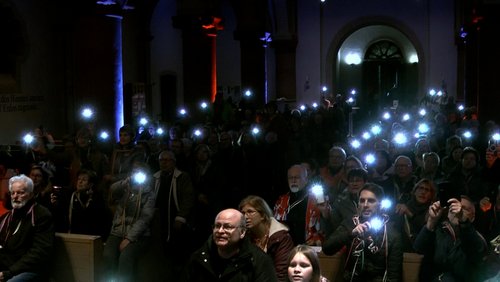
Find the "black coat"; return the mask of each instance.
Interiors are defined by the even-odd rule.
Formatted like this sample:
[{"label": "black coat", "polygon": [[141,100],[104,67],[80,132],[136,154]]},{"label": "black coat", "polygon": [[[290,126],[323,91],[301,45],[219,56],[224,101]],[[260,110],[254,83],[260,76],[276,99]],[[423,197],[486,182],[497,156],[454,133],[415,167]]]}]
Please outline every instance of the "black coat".
[{"label": "black coat", "polygon": [[25,272],[34,272],[42,274],[46,273],[52,256],[55,235],[52,217],[48,209],[39,204],[37,204],[32,200],[27,203],[22,209],[14,209],[3,215],[0,219],[0,243],[2,247],[0,250],[0,270],[7,276],[16,275]]},{"label": "black coat", "polygon": [[458,226],[452,234],[448,228],[443,224],[436,226],[435,231],[428,230],[426,226],[423,227],[415,240],[414,247],[417,252],[424,255],[421,271],[421,281],[430,281],[442,274],[453,281],[475,281],[475,271],[486,255],[487,246],[485,241],[481,235],[476,231],[471,223],[465,223]]},{"label": "black coat", "polygon": [[[361,258],[355,271],[360,275],[352,281],[383,281],[384,274],[387,270],[387,282],[396,281],[401,281],[403,254],[400,235],[389,222],[386,224],[387,228],[387,238],[388,244],[386,250],[386,244],[381,245],[383,233],[383,229],[377,232],[372,233],[371,236],[380,248],[378,252],[373,253],[369,248],[369,241],[364,237],[365,244],[363,249],[364,257],[364,263],[361,267]],[[333,255],[345,247],[353,252],[347,254],[348,256],[344,276],[348,282],[352,278],[348,275],[352,273],[354,266],[354,262],[356,258],[353,253],[355,250],[354,245],[357,245],[357,238],[352,235],[352,231],[355,227],[352,219],[345,219],[342,223],[332,234],[327,237],[322,246],[322,251],[327,255]]]},{"label": "black coat", "polygon": [[228,260],[228,263],[220,276],[215,269],[214,263],[218,258],[217,249],[211,235],[208,240],[200,249],[193,253],[187,266],[185,281],[199,282],[206,281],[248,282],[253,281],[258,282],[277,281],[274,265],[270,257],[257,247],[249,242],[246,237],[241,241],[240,250],[238,254]]}]

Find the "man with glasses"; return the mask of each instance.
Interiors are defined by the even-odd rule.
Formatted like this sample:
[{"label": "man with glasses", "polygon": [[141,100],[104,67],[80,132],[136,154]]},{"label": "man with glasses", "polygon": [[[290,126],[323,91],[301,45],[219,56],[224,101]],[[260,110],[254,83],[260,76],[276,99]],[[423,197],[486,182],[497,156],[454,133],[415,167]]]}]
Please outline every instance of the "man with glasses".
[{"label": "man with glasses", "polygon": [[411,193],[417,181],[417,177],[413,173],[413,167],[411,159],[408,157],[403,155],[399,155],[394,162],[394,174],[384,181],[376,183],[383,187],[385,195],[398,205],[407,203],[411,197]]},{"label": "man with glasses", "polygon": [[261,250],[250,242],[246,236],[245,217],[240,211],[233,209],[227,209],[222,211],[216,216],[212,233],[208,240],[200,249],[193,253],[187,267],[185,281],[277,281],[273,263],[271,259]]}]

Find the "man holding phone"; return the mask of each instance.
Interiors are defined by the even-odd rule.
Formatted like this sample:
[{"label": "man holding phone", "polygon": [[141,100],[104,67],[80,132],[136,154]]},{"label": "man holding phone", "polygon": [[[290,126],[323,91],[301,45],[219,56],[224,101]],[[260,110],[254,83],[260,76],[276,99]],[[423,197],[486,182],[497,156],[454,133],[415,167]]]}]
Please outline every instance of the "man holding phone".
[{"label": "man holding phone", "polygon": [[475,217],[475,208],[473,202],[467,196],[461,196],[459,199],[455,198],[448,199],[444,208],[439,201],[434,202],[429,208],[427,221],[415,240],[414,247],[417,252],[424,255],[422,266],[420,273],[420,281],[474,281],[475,270],[486,254],[487,248],[486,242],[479,232],[476,231],[472,224]]},{"label": "man holding phone", "polygon": [[[320,246],[324,238],[324,231],[320,223],[321,212],[319,208],[318,197],[313,194],[309,186],[306,167],[298,164],[291,166],[288,171],[288,182],[290,191],[280,196],[276,202],[273,210],[275,218],[279,221],[286,224],[290,228],[289,232],[295,245],[300,244],[305,244],[315,246]],[[324,201],[325,209],[329,211],[329,205]]]}]

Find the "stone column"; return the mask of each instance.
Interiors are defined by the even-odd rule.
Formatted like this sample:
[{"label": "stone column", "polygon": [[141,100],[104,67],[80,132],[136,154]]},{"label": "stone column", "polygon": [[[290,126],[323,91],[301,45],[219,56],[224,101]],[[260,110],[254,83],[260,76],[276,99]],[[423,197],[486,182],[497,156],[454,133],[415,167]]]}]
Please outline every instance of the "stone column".
[{"label": "stone column", "polygon": [[184,95],[184,103],[190,105],[196,104],[202,100],[209,101],[214,101],[217,86],[216,71],[216,35],[217,31],[223,29],[220,23],[221,19],[217,17],[211,16],[198,17],[192,16],[176,16],[173,20],[174,27],[182,30],[183,54],[183,73]]},{"label": "stone column", "polygon": [[124,123],[122,57],[122,25],[121,9],[110,10],[110,7],[98,7],[97,11],[80,15],[75,20],[73,43],[73,62],[74,66],[73,79],[74,83],[73,87],[75,98],[75,110],[79,111],[80,107],[87,105],[94,107],[99,123],[95,126],[114,132],[118,138],[118,130]]}]

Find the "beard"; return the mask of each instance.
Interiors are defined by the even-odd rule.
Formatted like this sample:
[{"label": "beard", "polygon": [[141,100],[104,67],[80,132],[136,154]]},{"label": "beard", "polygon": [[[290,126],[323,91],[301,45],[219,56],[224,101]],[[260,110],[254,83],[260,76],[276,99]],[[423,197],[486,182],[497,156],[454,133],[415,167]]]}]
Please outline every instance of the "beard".
[{"label": "beard", "polygon": [[28,200],[19,201],[15,201],[13,200],[12,199],[11,204],[14,209],[19,209],[23,207],[27,204]]}]

